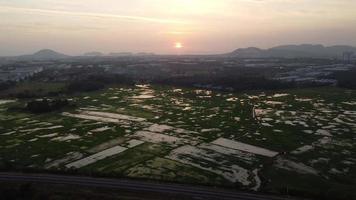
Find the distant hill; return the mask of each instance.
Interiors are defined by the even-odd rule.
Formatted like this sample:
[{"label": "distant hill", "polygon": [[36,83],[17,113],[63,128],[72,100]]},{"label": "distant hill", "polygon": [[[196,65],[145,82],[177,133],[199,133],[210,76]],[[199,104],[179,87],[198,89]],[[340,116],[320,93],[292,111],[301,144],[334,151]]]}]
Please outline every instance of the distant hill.
[{"label": "distant hill", "polygon": [[154,53],[138,52],[140,53],[124,52],[112,52],[108,54],[108,56],[115,57],[119,57],[134,56],[150,56],[155,55]]},{"label": "distant hill", "polygon": [[268,49],[261,49],[253,47],[245,48],[241,48],[234,51],[228,55],[244,58],[267,58],[271,57],[292,58],[303,58],[301,57],[310,58],[341,58],[344,52],[356,52],[356,47],[338,45],[340,46],[332,46],[326,47],[322,45],[303,44],[301,45],[288,45],[278,46]]},{"label": "distant hill", "polygon": [[16,57],[14,58],[21,60],[55,60],[69,58],[70,56],[60,53],[57,52],[50,49],[44,49],[32,54],[28,55],[24,55]]},{"label": "distant hill", "polygon": [[97,57],[104,56],[104,54],[103,53],[94,51],[95,52],[88,52],[83,54],[84,56],[88,56]]},{"label": "distant hill", "polygon": [[131,56],[134,54],[130,52],[112,52],[107,55],[109,56],[116,57],[127,56]]}]

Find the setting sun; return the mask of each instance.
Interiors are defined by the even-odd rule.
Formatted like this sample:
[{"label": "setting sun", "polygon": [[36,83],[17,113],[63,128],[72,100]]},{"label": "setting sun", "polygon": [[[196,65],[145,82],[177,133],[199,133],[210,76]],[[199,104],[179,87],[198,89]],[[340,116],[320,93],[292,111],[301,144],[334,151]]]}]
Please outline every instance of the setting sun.
[{"label": "setting sun", "polygon": [[179,49],[183,48],[183,47],[182,43],[178,42],[175,43],[175,48]]}]

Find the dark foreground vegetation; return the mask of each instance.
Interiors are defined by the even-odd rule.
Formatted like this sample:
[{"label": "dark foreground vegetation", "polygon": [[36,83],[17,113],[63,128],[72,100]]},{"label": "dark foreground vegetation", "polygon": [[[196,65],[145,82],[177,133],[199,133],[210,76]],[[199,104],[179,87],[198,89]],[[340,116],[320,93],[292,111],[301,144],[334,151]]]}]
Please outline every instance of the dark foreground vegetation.
[{"label": "dark foreground vegetation", "polygon": [[23,99],[49,97],[59,97],[75,93],[96,91],[104,88],[110,85],[134,85],[134,80],[128,76],[112,74],[106,72],[101,68],[72,68],[74,69],[50,70],[46,70],[30,78],[17,83],[13,82],[6,82],[2,88],[3,91],[0,93],[0,97],[5,98],[18,98]]},{"label": "dark foreground vegetation", "polygon": [[40,99],[28,101],[25,105],[26,106],[20,105],[16,105],[12,106],[7,110],[10,112],[26,112],[34,114],[42,114],[51,112],[65,110],[63,109],[69,108],[73,108],[76,106],[75,104],[70,102],[66,99],[62,99],[58,98],[51,99],[43,98],[45,99]]},{"label": "dark foreground vegetation", "polygon": [[337,72],[331,75],[331,77],[335,78],[338,82],[338,86],[345,88],[352,89],[356,89],[356,69],[352,69],[354,70],[339,72]]},{"label": "dark foreground vegetation", "polygon": [[5,81],[1,82],[0,80],[0,91],[3,91],[15,86],[16,84],[16,82],[12,81]]},{"label": "dark foreground vegetation", "polygon": [[[43,113],[50,112],[62,109],[68,106],[70,106],[69,100],[65,99],[56,99],[52,100],[44,99],[42,100],[37,100],[28,102],[26,108],[29,112],[36,113]],[[71,105],[72,106],[74,106],[75,105]]]},{"label": "dark foreground vegetation", "polygon": [[183,199],[187,200],[191,198],[167,196],[160,194],[155,194],[147,192],[143,192],[137,193],[120,190],[93,188],[83,187],[70,185],[48,184],[22,183],[7,183],[0,183],[0,195],[1,199],[8,200],[69,200],[73,199],[78,200],[95,200],[99,199],[104,200],[166,200],[164,199],[179,200]]},{"label": "dark foreground vegetation", "polygon": [[291,88],[295,87],[295,83],[291,82],[288,83],[275,80],[270,80],[264,77],[260,76],[256,76],[244,77],[240,76],[234,77],[225,75],[227,76],[215,77],[207,77],[201,76],[185,77],[169,78],[165,79],[155,80],[152,83],[159,85],[166,85],[184,87],[194,87],[211,89],[232,91],[239,92],[239,91],[256,90],[274,90]]},{"label": "dark foreground vegetation", "polygon": [[[95,91],[100,90],[113,85],[122,85],[131,86],[138,83],[175,86],[184,87],[191,87],[211,89],[215,90],[232,91],[238,92],[252,90],[275,90],[295,88],[302,88],[324,86],[329,85],[328,83],[304,82],[282,81],[271,78],[275,72],[275,69],[268,70],[265,68],[246,68],[230,69],[222,71],[218,70],[212,73],[194,73],[187,75],[184,73],[180,75],[157,75],[143,76],[135,74],[119,74],[113,73],[101,67],[74,67],[63,69],[47,69],[31,77],[17,83],[10,81],[0,83],[0,97],[5,98],[30,98],[53,97],[58,97],[69,94]],[[338,86],[353,89],[356,87],[356,79],[355,81],[356,70],[334,73],[326,78],[335,78],[338,82]],[[188,69],[181,68],[183,71]]]},{"label": "dark foreground vegetation", "polygon": [[[184,200],[197,199],[184,196],[166,195],[148,192],[143,191],[139,193],[136,192],[92,187],[87,187],[71,185],[67,185],[31,183],[22,183],[0,182],[0,197],[6,197],[3,199],[30,200],[36,200],[53,199],[57,200],[72,199],[95,200],[93,199],[114,200],[162,200],[170,199],[173,200]],[[304,199],[317,200],[352,200],[356,199],[356,195],[353,187],[337,183],[330,184],[322,180],[314,180],[306,175],[300,175],[296,177],[287,172],[281,172],[285,176],[284,180],[280,180],[281,184],[267,187],[260,191],[259,194],[282,196],[290,200]],[[58,175],[75,176],[87,176],[101,178],[127,179],[127,176],[117,173],[108,173],[89,170],[61,169],[47,169],[49,170],[30,168],[18,169],[9,162],[4,163],[0,161],[0,171],[9,172],[13,171],[32,174],[38,173],[41,174],[45,173]],[[221,185],[196,183],[197,185],[215,188],[223,188],[228,190],[244,192],[252,192],[239,188],[238,186],[234,187],[230,185]],[[131,178],[131,180],[156,183],[160,183],[163,181],[141,178]],[[165,180],[165,183],[182,184],[188,184],[185,182],[175,181],[171,180]],[[293,182],[300,181],[305,183],[299,187],[294,184],[290,184],[291,180]],[[262,176],[262,180],[266,182],[270,181]],[[314,188],[305,189],[306,185]],[[293,177],[294,181],[285,177]],[[315,187],[315,184],[320,184],[320,187]],[[325,190],[326,184],[329,188]]]}]

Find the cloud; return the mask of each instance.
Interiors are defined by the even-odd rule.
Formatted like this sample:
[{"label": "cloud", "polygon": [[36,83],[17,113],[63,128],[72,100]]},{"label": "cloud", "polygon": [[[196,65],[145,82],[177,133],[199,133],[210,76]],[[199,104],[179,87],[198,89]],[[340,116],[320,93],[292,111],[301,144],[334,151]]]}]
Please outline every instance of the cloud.
[{"label": "cloud", "polygon": [[86,12],[80,12],[64,11],[60,10],[42,9],[29,8],[19,7],[4,6],[0,6],[0,11],[11,12],[19,12],[32,14],[31,13],[50,15],[68,15],[82,17],[104,18],[108,18],[115,19],[130,21],[142,21],[158,23],[169,24],[186,24],[187,22],[185,21],[173,19],[165,19],[149,17],[137,16],[126,15],[110,14]]}]

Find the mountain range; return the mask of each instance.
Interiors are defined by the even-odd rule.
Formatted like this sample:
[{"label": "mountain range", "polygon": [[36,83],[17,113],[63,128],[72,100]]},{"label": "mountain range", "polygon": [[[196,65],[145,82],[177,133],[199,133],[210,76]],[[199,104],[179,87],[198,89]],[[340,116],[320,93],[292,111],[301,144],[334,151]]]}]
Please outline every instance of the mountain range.
[{"label": "mountain range", "polygon": [[56,60],[63,59],[71,57],[70,56],[60,53],[57,52],[50,49],[43,49],[39,51],[34,53],[34,54],[25,55],[17,56],[16,59],[23,60]]},{"label": "mountain range", "polygon": [[[277,46],[272,48],[266,49],[261,49],[256,47],[242,48],[237,49],[232,52],[222,55],[225,56],[231,56],[241,58],[337,58],[342,59],[344,52],[352,52],[356,54],[356,47],[348,46],[345,45],[329,46],[306,44],[301,45],[287,45]],[[54,51],[50,49],[43,49],[33,54],[11,57],[2,57],[11,60],[57,60],[70,58],[71,56],[67,55]],[[147,55],[153,55],[155,54],[142,53],[134,54],[129,52],[119,53],[111,53],[107,55],[100,52],[90,52],[83,55],[86,56],[109,56],[116,57],[125,56],[140,55],[138,56]]]},{"label": "mountain range", "polygon": [[306,44],[300,45],[289,45],[277,46],[272,48],[266,49],[262,49],[254,47],[236,49],[236,50],[227,55],[234,56],[244,58],[270,58],[274,57],[279,58],[342,58],[344,52],[352,52],[356,53],[356,47],[349,46],[343,45],[333,46],[329,46]]},{"label": "mountain range", "polygon": [[83,54],[84,56],[95,57],[99,57],[104,55],[104,54],[100,52],[95,51],[93,52],[88,52]]}]

